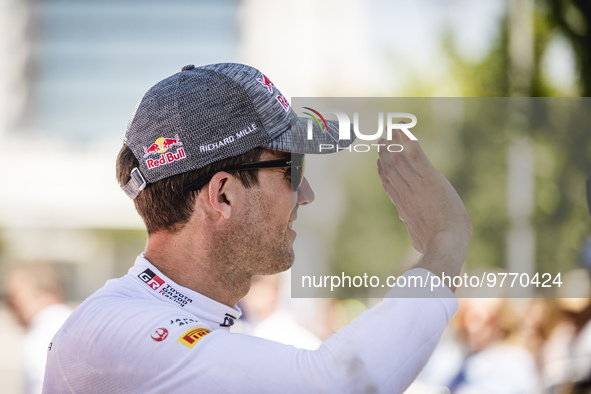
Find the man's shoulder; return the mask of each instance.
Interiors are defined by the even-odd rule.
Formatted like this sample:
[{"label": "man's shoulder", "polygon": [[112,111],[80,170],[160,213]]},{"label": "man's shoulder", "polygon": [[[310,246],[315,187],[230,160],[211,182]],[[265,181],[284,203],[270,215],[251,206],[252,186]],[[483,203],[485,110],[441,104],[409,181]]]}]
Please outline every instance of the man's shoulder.
[{"label": "man's shoulder", "polygon": [[98,354],[97,349],[105,353],[105,360],[116,354],[122,359],[128,358],[124,355],[147,349],[150,344],[164,341],[169,335],[178,337],[191,328],[198,327],[209,330],[208,326],[197,317],[188,311],[180,309],[174,304],[163,302],[135,285],[124,277],[110,281],[84,301],[72,314],[54,338],[53,345],[69,352],[88,351]]},{"label": "man's shoulder", "polygon": [[110,281],[81,304],[54,338],[49,348],[47,370],[50,376],[45,385],[50,388],[59,388],[66,384],[76,388],[76,392],[88,392],[90,382],[97,382],[102,387],[109,387],[116,391],[124,387],[141,387],[146,382],[155,379],[181,359],[189,366],[197,355],[194,345],[211,332],[210,327],[188,311],[180,308],[175,304],[162,301],[152,295],[137,288],[126,277]]},{"label": "man's shoulder", "polygon": [[132,280],[127,276],[110,280],[102,287],[84,301],[74,312],[66,325],[72,328],[84,329],[88,326],[94,327],[98,324],[103,327],[111,329],[125,330],[129,324],[131,329],[138,329],[138,325],[156,323],[163,321],[181,319],[190,319],[194,317],[191,313],[180,309],[172,304],[163,302],[141,288],[140,284]]},{"label": "man's shoulder", "polygon": [[145,308],[145,309],[166,307],[166,305],[160,305],[154,298],[144,292],[126,276],[120,278],[107,281],[105,285],[96,291],[80,304],[73,313],[74,316],[81,314],[88,314],[92,317],[97,317],[97,313],[102,314],[103,309],[108,316],[114,317],[113,312],[117,313],[117,311],[133,308]]}]

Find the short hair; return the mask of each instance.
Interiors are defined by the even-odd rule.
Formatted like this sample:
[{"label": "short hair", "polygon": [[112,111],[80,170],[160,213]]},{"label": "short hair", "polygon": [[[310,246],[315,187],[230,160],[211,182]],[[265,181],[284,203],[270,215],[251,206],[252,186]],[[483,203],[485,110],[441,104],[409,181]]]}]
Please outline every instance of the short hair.
[{"label": "short hair", "polygon": [[[172,176],[147,185],[145,189],[133,200],[137,211],[145,223],[148,234],[164,231],[173,232],[180,231],[189,220],[193,212],[194,201],[200,191],[185,191],[185,186],[212,173],[219,171],[228,166],[246,163],[252,163],[259,160],[265,148],[255,148],[241,155],[218,161],[202,168]],[[139,167],[139,162],[129,147],[124,144],[118,155],[116,167],[117,179],[120,185],[125,185],[130,180],[132,168]],[[258,174],[258,170],[249,170],[229,173],[240,181],[247,189],[259,185]]]}]

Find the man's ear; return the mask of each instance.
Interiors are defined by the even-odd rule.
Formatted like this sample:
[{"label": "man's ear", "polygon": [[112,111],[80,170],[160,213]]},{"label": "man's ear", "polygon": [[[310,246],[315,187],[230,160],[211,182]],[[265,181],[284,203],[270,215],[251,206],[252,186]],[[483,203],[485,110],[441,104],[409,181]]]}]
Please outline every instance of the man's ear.
[{"label": "man's ear", "polygon": [[235,194],[233,187],[235,187],[236,183],[229,173],[222,171],[215,174],[207,186],[208,200],[209,204],[213,210],[218,212],[225,220],[231,217],[234,202]]}]

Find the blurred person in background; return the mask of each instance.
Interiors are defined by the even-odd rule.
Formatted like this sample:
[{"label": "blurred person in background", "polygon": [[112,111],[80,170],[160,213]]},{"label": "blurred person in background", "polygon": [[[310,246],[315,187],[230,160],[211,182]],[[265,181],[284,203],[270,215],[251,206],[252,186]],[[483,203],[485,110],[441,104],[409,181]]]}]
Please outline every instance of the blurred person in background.
[{"label": "blurred person in background", "polygon": [[492,298],[461,298],[458,313],[454,319],[455,331],[452,335],[446,335],[436,350],[420,377],[421,381],[428,384],[448,387],[452,394],[525,394],[534,393],[539,384],[535,360],[531,353],[527,350],[528,343],[522,332],[520,315],[511,303],[512,299]]},{"label": "blurred person in background", "polygon": [[[580,261],[581,268],[568,272],[565,276],[563,285],[559,288],[557,301],[560,317],[559,323],[555,326],[543,348],[540,359],[544,387],[546,392],[554,394],[582,394],[591,392],[591,237],[584,242],[581,250]],[[588,208],[591,214],[591,174],[586,181],[586,192]],[[581,298],[581,294],[586,294],[588,298]]]},{"label": "blurred person in background", "polygon": [[25,390],[26,394],[41,393],[47,356],[47,350],[53,336],[63,324],[72,312],[71,308],[63,303],[63,293],[60,279],[55,269],[47,263],[33,263],[18,266],[12,269],[6,277],[7,302],[9,307],[19,324],[26,328],[27,332],[25,336],[23,345],[25,381]]},{"label": "blurred person in background", "polygon": [[544,387],[549,393],[566,394],[591,393],[591,298],[580,298],[581,293],[591,294],[591,282],[588,272],[584,269],[576,269],[564,274],[564,282],[560,289],[557,300],[558,313],[560,318],[558,323],[551,332],[541,352],[541,364]]},{"label": "blurred person in background", "polygon": [[297,320],[293,313],[280,306],[280,293],[281,279],[280,275],[257,275],[252,278],[250,291],[239,304],[243,312],[243,331],[248,334],[305,349],[317,349],[322,342],[314,334],[302,326]]}]

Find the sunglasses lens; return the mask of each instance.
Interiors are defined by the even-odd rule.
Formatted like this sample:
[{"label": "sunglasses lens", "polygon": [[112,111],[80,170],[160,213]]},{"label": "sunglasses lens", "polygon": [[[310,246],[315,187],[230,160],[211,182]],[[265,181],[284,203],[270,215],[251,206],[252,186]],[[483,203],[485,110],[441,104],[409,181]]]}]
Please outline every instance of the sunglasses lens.
[{"label": "sunglasses lens", "polygon": [[303,155],[296,157],[293,154],[292,158],[293,162],[292,168],[291,166],[292,180],[291,187],[293,191],[297,191],[303,181],[304,172],[305,166],[305,156]]},{"label": "sunglasses lens", "polygon": [[301,186],[301,184],[303,181],[305,170],[305,156],[303,156],[302,159],[302,165],[301,169],[299,185]]}]

